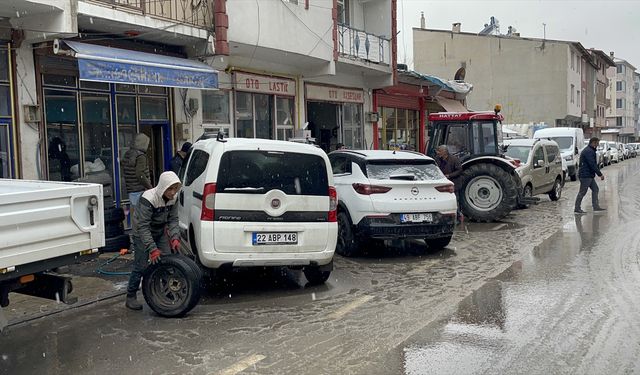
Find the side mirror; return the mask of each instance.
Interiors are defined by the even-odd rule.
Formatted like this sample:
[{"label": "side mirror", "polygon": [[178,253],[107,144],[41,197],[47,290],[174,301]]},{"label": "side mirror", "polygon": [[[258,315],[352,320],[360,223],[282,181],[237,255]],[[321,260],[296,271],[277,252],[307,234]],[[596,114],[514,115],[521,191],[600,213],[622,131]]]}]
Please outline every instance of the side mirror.
[{"label": "side mirror", "polygon": [[544,164],[544,160],[537,160],[535,164],[534,163],[534,168],[539,168],[543,166]]}]

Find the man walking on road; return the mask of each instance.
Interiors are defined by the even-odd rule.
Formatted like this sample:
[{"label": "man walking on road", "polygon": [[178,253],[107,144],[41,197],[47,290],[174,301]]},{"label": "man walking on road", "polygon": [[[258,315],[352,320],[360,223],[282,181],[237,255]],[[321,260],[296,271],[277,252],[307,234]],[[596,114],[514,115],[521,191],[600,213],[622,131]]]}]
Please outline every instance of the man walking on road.
[{"label": "man walking on road", "polygon": [[584,148],[580,155],[578,176],[580,181],[580,188],[575,203],[574,214],[586,214],[581,208],[581,203],[583,198],[586,194],[588,189],[591,189],[593,211],[596,212],[606,210],[599,206],[598,196],[599,190],[598,186],[595,180],[595,176],[598,175],[602,181],[604,177],[599,168],[597,162],[596,150],[599,143],[599,139],[595,137],[590,139],[588,147]]},{"label": "man walking on road", "polygon": [[176,196],[181,187],[181,182],[175,173],[169,171],[161,174],[157,187],[148,190],[143,193],[134,212],[133,225],[133,240],[134,262],[127,289],[126,307],[133,310],[141,310],[142,306],[137,300],[137,293],[143,273],[149,263],[154,264],[160,260],[161,255],[180,252],[180,248],[178,220],[178,209],[176,204]]}]

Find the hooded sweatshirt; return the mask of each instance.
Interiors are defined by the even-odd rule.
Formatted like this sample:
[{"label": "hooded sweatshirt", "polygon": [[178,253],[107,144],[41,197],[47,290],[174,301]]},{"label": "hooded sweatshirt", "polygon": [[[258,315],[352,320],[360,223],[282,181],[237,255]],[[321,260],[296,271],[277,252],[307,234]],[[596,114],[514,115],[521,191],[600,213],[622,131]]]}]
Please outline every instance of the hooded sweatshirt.
[{"label": "hooded sweatshirt", "polygon": [[[172,200],[166,201],[163,196],[166,190],[171,186],[177,183],[181,184],[179,179],[175,173],[171,172],[165,172],[160,175],[157,187],[148,190],[143,193],[134,211],[133,230],[133,236],[140,240],[147,252],[160,247],[159,241],[165,234],[165,226],[168,240],[178,239],[179,235],[178,218],[178,209],[176,203],[178,194],[176,193]],[[166,252],[170,249],[160,249]],[[161,241],[166,244],[169,241]]]},{"label": "hooded sweatshirt", "polygon": [[146,154],[150,139],[144,134],[141,133],[136,136],[133,147],[128,150],[125,154],[122,163],[122,168],[124,176],[126,188],[128,193],[138,192],[152,188]]}]

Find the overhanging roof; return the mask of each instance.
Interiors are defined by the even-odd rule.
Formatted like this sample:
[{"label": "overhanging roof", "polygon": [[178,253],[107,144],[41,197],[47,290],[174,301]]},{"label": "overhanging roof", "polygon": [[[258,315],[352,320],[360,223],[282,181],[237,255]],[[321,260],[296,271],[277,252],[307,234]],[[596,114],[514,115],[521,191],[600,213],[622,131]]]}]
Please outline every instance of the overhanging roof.
[{"label": "overhanging roof", "polygon": [[[80,80],[170,87],[209,89],[218,89],[218,72],[211,67],[201,62],[187,59],[91,44],[65,40],[54,42],[54,53],[70,54],[78,59]],[[71,51],[62,51],[63,44],[67,46]]]}]

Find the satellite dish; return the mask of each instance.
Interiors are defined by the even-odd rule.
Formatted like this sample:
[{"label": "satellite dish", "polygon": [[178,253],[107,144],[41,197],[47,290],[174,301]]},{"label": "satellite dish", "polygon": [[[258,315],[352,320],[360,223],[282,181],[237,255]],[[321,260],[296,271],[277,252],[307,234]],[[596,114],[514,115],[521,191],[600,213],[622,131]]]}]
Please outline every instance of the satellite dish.
[{"label": "satellite dish", "polygon": [[459,81],[464,81],[466,73],[466,70],[463,66],[456,71],[454,78],[454,80]]}]

